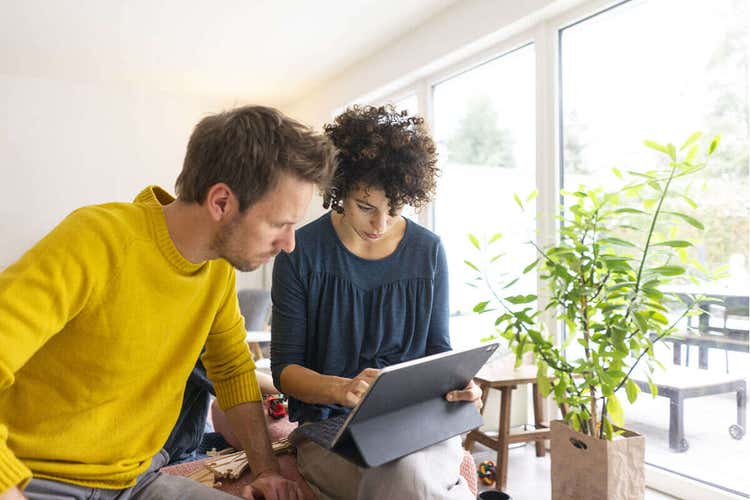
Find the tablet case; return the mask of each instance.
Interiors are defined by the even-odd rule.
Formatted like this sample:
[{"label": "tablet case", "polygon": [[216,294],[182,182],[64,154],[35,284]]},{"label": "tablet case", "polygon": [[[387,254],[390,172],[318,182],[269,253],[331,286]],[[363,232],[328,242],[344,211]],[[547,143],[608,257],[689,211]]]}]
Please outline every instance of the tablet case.
[{"label": "tablet case", "polygon": [[464,388],[498,347],[497,342],[461,351],[450,351],[391,366],[383,369],[361,401],[351,412],[333,442],[325,442],[316,436],[316,428],[320,423],[305,424],[294,432],[311,439],[360,466],[373,467],[381,465],[478,427],[482,424],[482,417],[472,402],[447,402],[444,395],[450,391]]}]

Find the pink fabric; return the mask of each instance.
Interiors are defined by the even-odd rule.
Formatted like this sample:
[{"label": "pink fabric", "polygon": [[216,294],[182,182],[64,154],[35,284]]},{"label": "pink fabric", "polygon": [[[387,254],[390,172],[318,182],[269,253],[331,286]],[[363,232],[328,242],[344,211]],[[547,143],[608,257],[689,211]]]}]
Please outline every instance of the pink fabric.
[{"label": "pink fabric", "polygon": [[476,470],[476,465],[470,452],[466,451],[460,469],[460,475],[464,477],[467,482],[469,488],[474,496],[476,496],[478,491],[477,475]]}]

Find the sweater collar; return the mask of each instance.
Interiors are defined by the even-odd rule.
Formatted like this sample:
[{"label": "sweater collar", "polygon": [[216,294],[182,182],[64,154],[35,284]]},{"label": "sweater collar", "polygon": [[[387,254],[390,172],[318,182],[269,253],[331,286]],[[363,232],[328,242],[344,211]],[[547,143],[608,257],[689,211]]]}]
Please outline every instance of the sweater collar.
[{"label": "sweater collar", "polygon": [[169,234],[163,209],[164,206],[174,201],[176,199],[165,190],[158,186],[152,185],[147,187],[136,196],[134,203],[142,205],[146,207],[153,230],[155,240],[163,256],[179,271],[185,274],[192,274],[201,269],[206,263],[194,263],[187,260],[178,250]]}]

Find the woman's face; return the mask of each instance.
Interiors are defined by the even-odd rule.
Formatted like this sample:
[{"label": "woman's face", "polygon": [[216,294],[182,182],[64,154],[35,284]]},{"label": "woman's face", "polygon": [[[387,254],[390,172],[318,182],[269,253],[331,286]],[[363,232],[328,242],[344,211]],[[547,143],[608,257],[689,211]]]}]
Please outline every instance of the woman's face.
[{"label": "woman's face", "polygon": [[391,229],[401,220],[402,206],[395,210],[395,215],[390,215],[391,208],[387,197],[382,189],[372,187],[366,188],[361,186],[351,191],[343,202],[343,219],[358,236],[367,242],[376,242],[386,237]]}]

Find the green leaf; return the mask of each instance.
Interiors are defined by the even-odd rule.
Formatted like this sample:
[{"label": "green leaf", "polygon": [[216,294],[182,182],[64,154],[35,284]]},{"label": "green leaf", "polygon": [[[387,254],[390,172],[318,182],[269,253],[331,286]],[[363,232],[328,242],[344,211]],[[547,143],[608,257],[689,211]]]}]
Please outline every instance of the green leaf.
[{"label": "green leaf", "polygon": [[560,401],[564,398],[567,386],[567,382],[565,378],[561,377],[560,379],[556,380],[554,387],[555,397],[556,401]]},{"label": "green leaf", "polygon": [[479,250],[480,249],[480,245],[478,239],[473,234],[469,234],[468,237],[470,241],[475,248]]},{"label": "green leaf", "polygon": [[576,413],[568,413],[570,414],[566,415],[566,419],[567,421],[569,418],[569,422],[572,426],[575,431],[580,432],[581,428],[581,423],[579,415]]},{"label": "green leaf", "polygon": [[476,265],[475,265],[471,262],[468,260],[464,260],[464,262],[467,266],[476,271],[480,271],[479,270]]},{"label": "green leaf", "polygon": [[686,214],[678,212],[669,211],[665,211],[662,213],[673,215],[682,219],[689,224],[694,227],[700,230],[704,230],[704,226],[701,222],[694,218]]},{"label": "green leaf", "polygon": [[663,325],[668,325],[669,323],[668,319],[662,314],[658,312],[652,311],[651,314],[651,318],[659,323]]},{"label": "green leaf", "polygon": [[603,423],[604,431],[605,436],[606,440],[612,440],[613,434],[613,428],[611,423],[609,419],[604,419]]},{"label": "green leaf", "polygon": [[694,209],[698,206],[696,202],[686,195],[681,193],[677,193],[680,197],[683,199]]},{"label": "green leaf", "polygon": [[607,398],[606,406],[609,417],[614,424],[618,426],[624,425],[624,412],[616,395],[613,395]]},{"label": "green leaf", "polygon": [[505,255],[503,252],[492,257],[489,261],[491,263],[493,263]]},{"label": "green leaf", "polygon": [[612,171],[617,178],[621,179],[623,178],[622,174],[620,170],[614,167],[613,166]]},{"label": "green leaf", "polygon": [[628,171],[629,174],[636,177],[640,177],[650,179],[654,179],[657,177],[656,176],[646,173],[634,171]]},{"label": "green leaf", "polygon": [[504,299],[513,304],[523,304],[532,302],[536,300],[537,296],[533,294],[526,295],[516,295],[507,297]]},{"label": "green leaf", "polygon": [[630,404],[634,404],[637,399],[638,395],[640,391],[639,387],[632,379],[628,379],[625,387],[628,400]]},{"label": "green leaf", "polygon": [[614,291],[622,289],[628,289],[634,287],[637,283],[634,281],[628,281],[624,282],[618,283],[612,286],[607,287],[608,292],[609,291]]},{"label": "green leaf", "polygon": [[658,394],[658,389],[654,382],[653,381],[650,375],[647,375],[647,380],[652,398],[656,398]]},{"label": "green leaf", "polygon": [[598,241],[602,244],[608,244],[622,246],[626,247],[637,248],[634,244],[628,241],[624,240],[620,238],[612,237],[602,238]]},{"label": "green leaf", "polygon": [[536,267],[540,259],[537,259],[532,263],[525,267],[522,273],[522,274],[526,274],[530,271]]},{"label": "green leaf", "polygon": [[488,243],[490,244],[493,243],[499,239],[502,238],[503,234],[501,233],[495,233],[489,241]]},{"label": "green leaf", "polygon": [[718,145],[720,140],[720,136],[715,136],[713,140],[711,142],[709,146],[708,153],[710,155],[712,155]]},{"label": "green leaf", "polygon": [[538,194],[538,190],[534,189],[526,198],[526,202],[528,202],[536,198]]},{"label": "green leaf", "polygon": [[653,141],[649,140],[645,140],[644,145],[650,148],[669,155],[669,151],[667,147]]},{"label": "green leaf", "polygon": [[676,161],[676,150],[675,146],[671,143],[670,142],[667,146],[668,152],[670,158],[673,162]]},{"label": "green leaf", "polygon": [[497,326],[504,321],[513,317],[512,316],[510,313],[505,313],[498,317],[495,322],[495,326]]},{"label": "green leaf", "polygon": [[649,271],[655,273],[665,276],[675,276],[680,275],[685,273],[685,268],[680,266],[672,265],[668,265],[664,266],[661,266],[649,269]]},{"label": "green leaf", "polygon": [[641,214],[648,215],[648,213],[644,211],[638,209],[627,207],[626,208],[622,208],[614,210],[613,213],[619,214],[622,213],[626,213]]},{"label": "green leaf", "polygon": [[690,135],[680,148],[680,151],[682,151],[701,138],[703,134],[702,132],[694,132],[694,133]]},{"label": "green leaf", "polygon": [[486,312],[486,308],[489,303],[489,301],[484,301],[475,305],[473,309],[473,312],[478,313]]},{"label": "green leaf", "polygon": [[522,202],[519,196],[515,193],[513,195],[515,201],[522,210],[524,210],[524,207]]},{"label": "green leaf", "polygon": [[505,289],[509,288],[515,284],[515,283],[519,281],[519,278],[515,278],[507,284],[503,286],[503,289]]},{"label": "green leaf", "polygon": [[645,286],[641,288],[641,291],[648,297],[655,300],[660,300],[664,295],[662,292],[657,289],[651,287],[647,287]]},{"label": "green leaf", "polygon": [[682,248],[692,246],[694,245],[691,242],[683,240],[667,240],[669,241],[664,241],[652,244],[652,246],[665,246],[677,248]]},{"label": "green leaf", "polygon": [[542,360],[538,364],[537,377],[537,381],[538,387],[542,395],[545,397],[551,393],[551,387],[549,379],[547,376],[547,365]]}]

